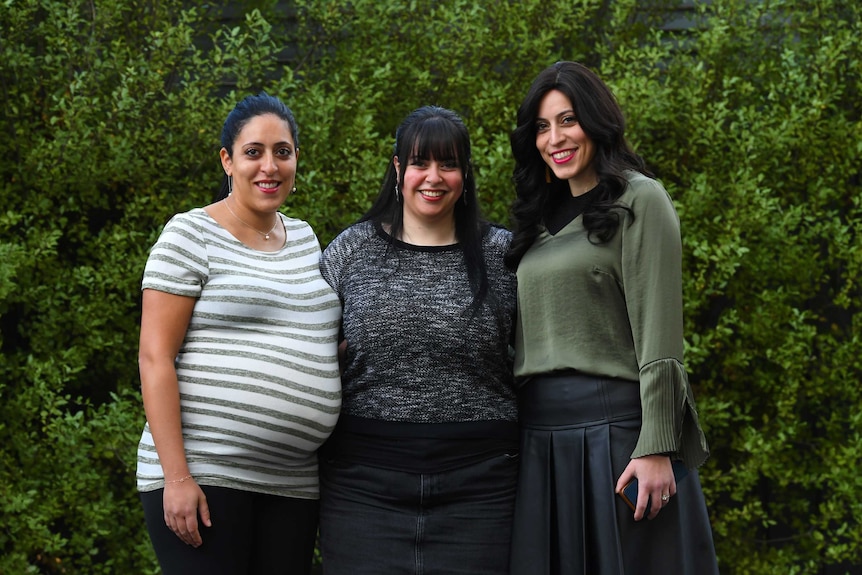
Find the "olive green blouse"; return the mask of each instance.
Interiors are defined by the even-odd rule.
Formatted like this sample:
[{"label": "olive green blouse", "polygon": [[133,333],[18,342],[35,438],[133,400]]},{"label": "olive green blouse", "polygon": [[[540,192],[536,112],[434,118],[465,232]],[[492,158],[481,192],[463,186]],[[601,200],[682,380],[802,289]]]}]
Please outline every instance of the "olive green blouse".
[{"label": "olive green blouse", "polygon": [[635,172],[627,172],[628,186],[618,202],[630,207],[634,216],[620,209],[620,228],[609,242],[596,245],[589,241],[580,215],[553,236],[544,229],[522,259],[518,269],[518,316],[516,334],[515,376],[522,382],[535,375],[564,370],[573,370],[593,375],[639,382],[643,417],[639,440],[631,458],[666,452],[683,460],[689,468],[698,467],[709,455],[707,444],[699,423],[693,393],[683,365],[683,335],[680,222],[668,193],[659,182]]}]

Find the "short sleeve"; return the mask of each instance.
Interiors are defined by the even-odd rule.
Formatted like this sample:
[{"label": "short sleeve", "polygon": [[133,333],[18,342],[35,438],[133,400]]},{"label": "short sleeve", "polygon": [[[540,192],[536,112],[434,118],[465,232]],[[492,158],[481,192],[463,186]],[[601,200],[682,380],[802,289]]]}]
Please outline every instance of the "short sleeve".
[{"label": "short sleeve", "polygon": [[191,297],[199,297],[208,277],[208,262],[206,245],[201,230],[187,214],[177,214],[168,222],[150,252],[143,275],[142,289],[152,289],[176,295]]}]

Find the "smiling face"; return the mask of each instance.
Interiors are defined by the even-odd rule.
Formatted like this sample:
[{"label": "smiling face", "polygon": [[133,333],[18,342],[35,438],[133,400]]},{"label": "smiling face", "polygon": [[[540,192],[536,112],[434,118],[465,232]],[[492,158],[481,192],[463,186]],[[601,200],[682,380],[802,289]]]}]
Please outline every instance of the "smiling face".
[{"label": "smiling face", "polygon": [[[453,160],[440,161],[434,158],[423,158],[415,156],[410,159],[405,167],[401,193],[403,197],[403,214],[405,222],[414,222],[426,225],[444,222],[450,224],[454,221],[454,208],[463,192],[464,178],[461,166]],[[399,158],[394,159],[396,169],[400,171]]]},{"label": "smiling face", "polygon": [[220,153],[223,166],[226,173],[233,178],[233,200],[242,210],[256,215],[275,212],[282,204],[294,186],[297,164],[298,150],[295,146],[289,124],[274,114],[262,114],[250,119],[235,138],[231,155],[223,147]]},{"label": "smiling face", "polygon": [[575,115],[572,103],[563,93],[557,90],[551,90],[541,100],[536,121],[536,146],[543,159],[553,172],[557,178],[568,181],[573,196],[578,196],[592,189],[598,182],[593,162],[595,154],[595,146],[593,141],[583,130]]}]

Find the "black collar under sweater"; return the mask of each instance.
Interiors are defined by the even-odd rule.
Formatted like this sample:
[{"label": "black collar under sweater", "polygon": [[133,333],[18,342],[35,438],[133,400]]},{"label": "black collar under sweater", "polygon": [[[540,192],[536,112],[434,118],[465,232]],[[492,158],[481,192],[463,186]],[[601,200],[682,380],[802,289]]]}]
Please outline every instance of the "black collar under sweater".
[{"label": "black collar under sweater", "polygon": [[546,207],[545,218],[545,226],[547,230],[551,235],[555,235],[565,227],[578,216],[582,214],[591,201],[596,197],[599,186],[598,185],[585,193],[578,196],[573,196],[567,191],[558,193],[550,198]]}]

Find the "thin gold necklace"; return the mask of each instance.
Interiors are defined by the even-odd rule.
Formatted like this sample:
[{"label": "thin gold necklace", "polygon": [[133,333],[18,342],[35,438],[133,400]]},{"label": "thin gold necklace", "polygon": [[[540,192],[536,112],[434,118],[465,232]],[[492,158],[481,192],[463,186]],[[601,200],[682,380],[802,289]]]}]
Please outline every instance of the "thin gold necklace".
[{"label": "thin gold necklace", "polygon": [[262,236],[266,240],[270,240],[270,234],[272,234],[276,228],[280,220],[277,214],[276,216],[276,220],[269,232],[263,232],[259,230],[253,226],[249,224],[239,217],[232,209],[228,200],[229,198],[225,198],[225,204],[230,213],[245,226],[253,230]]}]

